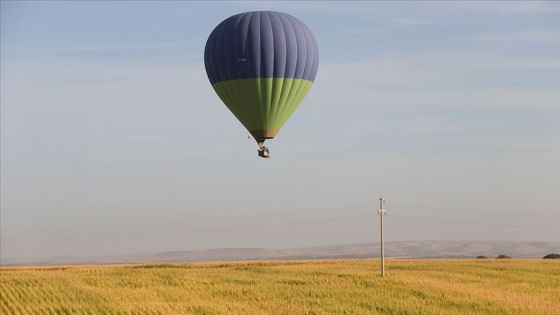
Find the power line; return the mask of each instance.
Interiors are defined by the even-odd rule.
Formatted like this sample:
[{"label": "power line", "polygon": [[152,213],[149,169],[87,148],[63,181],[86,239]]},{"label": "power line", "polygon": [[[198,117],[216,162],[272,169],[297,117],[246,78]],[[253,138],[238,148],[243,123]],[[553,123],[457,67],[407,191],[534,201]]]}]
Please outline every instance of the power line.
[{"label": "power line", "polygon": [[[86,239],[98,240],[115,239],[134,238],[157,237],[183,235],[196,234],[214,232],[224,232],[270,228],[304,225],[331,222],[336,222],[360,219],[371,218],[373,215],[364,215],[334,218],[330,219],[308,220],[269,224],[239,226],[235,227],[207,228],[175,232],[133,233],[125,234],[77,236],[67,237],[69,236],[38,239],[25,239],[15,240],[3,239],[5,243],[30,242],[43,242],[48,241]],[[298,211],[273,214],[266,214],[250,216],[224,218],[166,223],[160,223],[133,225],[113,226],[103,226],[84,228],[37,229],[33,231],[64,231],[87,230],[104,229],[133,228],[174,225],[192,223],[230,221],[268,217],[283,217],[295,214],[302,214],[365,207],[372,207],[368,204],[341,207],[327,208],[304,211]],[[501,227],[559,231],[560,228],[534,227],[502,224],[463,221],[404,216],[392,214],[387,215],[391,217],[407,219],[451,223],[492,226]],[[469,212],[480,212],[478,211],[466,211]]]},{"label": "power line", "polygon": [[387,214],[387,216],[401,218],[417,220],[432,221],[451,223],[469,224],[474,225],[499,226],[497,227],[521,228],[525,229],[544,230],[560,231],[560,228],[535,227],[522,226],[512,225],[500,224],[488,223],[472,222],[466,221],[448,220],[428,218],[411,217],[395,215],[391,214]]},{"label": "power line", "polygon": [[137,233],[131,234],[109,235],[78,236],[68,237],[57,237],[45,239],[31,239],[9,240],[5,240],[5,242],[10,242],[14,243],[19,242],[41,242],[65,240],[86,240],[90,239],[97,240],[133,238],[156,237],[184,235],[205,233],[212,232],[229,232],[245,230],[250,230],[266,228],[273,228],[289,226],[307,225],[312,224],[330,222],[336,222],[353,220],[358,219],[371,218],[371,215],[362,215],[358,216],[336,218],[319,220],[310,220],[263,225],[254,225],[233,227],[215,228],[193,230],[177,232],[151,233]]},{"label": "power line", "polygon": [[235,217],[211,219],[198,219],[186,221],[181,221],[157,223],[142,224],[110,226],[77,227],[48,228],[26,229],[13,229],[7,231],[65,231],[105,229],[118,229],[127,228],[150,227],[163,226],[176,225],[211,222],[230,221],[252,219],[270,217],[280,217],[292,215],[304,214],[340,210],[344,210],[369,206],[369,204],[363,204],[359,205],[353,205],[341,207],[326,208],[303,211],[296,211],[272,214],[267,214],[248,216]]},{"label": "power line", "polygon": [[[191,224],[212,222],[229,221],[252,219],[271,217],[282,217],[286,216],[321,212],[352,209],[353,208],[370,207],[370,204],[361,204],[357,205],[353,205],[329,208],[325,208],[303,211],[296,211],[272,214],[266,214],[246,216],[211,219],[197,219],[184,221],[180,221],[156,223],[141,224],[121,225],[106,225],[87,227],[72,227],[50,228],[22,229],[4,229],[5,232],[12,231],[43,231],[47,232],[52,231],[74,231],[110,229],[137,228]],[[391,205],[403,207],[437,210],[442,211],[458,212],[477,213],[492,214],[509,216],[536,217],[552,219],[560,219],[560,217],[550,216],[534,215],[484,211],[452,209],[450,208],[430,207],[418,205],[401,204],[397,203],[391,203]]]},{"label": "power line", "polygon": [[396,203],[391,203],[391,205],[404,207],[424,209],[443,211],[457,212],[480,213],[487,214],[491,214],[507,216],[530,217],[546,218],[551,219],[560,219],[560,217],[556,216],[549,216],[534,214],[525,214],[511,213],[497,212],[487,211],[467,210],[463,210],[447,208],[433,207],[413,205],[402,204]]}]

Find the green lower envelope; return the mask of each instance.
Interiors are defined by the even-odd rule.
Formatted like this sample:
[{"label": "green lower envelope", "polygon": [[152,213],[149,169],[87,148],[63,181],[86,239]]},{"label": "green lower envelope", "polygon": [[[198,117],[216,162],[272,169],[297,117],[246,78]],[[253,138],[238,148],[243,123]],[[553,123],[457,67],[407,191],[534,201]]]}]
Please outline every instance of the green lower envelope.
[{"label": "green lower envelope", "polygon": [[225,104],[236,117],[246,128],[256,140],[273,138],[302,101],[312,86],[313,82],[307,80],[287,78],[255,78],[253,79],[241,79],[218,82],[213,85],[214,90]]}]

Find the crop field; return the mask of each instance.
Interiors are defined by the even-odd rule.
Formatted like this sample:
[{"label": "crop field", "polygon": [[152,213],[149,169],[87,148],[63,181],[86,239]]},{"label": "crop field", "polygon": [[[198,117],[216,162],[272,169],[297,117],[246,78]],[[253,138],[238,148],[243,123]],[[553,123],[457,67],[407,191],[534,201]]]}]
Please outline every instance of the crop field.
[{"label": "crop field", "polygon": [[253,261],[201,263],[94,266],[19,267],[4,267],[0,269],[0,314],[264,314],[560,314],[560,260],[495,260],[405,260],[393,259],[386,261],[386,277],[380,277],[379,260]]}]

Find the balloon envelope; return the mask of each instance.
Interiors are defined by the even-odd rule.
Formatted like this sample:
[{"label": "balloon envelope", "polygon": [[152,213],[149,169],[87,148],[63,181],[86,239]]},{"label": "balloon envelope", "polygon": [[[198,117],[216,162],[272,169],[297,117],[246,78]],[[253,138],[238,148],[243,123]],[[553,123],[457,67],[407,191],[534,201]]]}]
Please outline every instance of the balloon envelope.
[{"label": "balloon envelope", "polygon": [[205,48],[204,58],[207,75],[214,89],[223,102],[258,142],[273,138],[302,101],[310,89],[317,73],[319,60],[317,43],[310,29],[302,22],[291,15],[272,11],[253,11],[239,14],[229,17],[218,25],[209,36]]}]

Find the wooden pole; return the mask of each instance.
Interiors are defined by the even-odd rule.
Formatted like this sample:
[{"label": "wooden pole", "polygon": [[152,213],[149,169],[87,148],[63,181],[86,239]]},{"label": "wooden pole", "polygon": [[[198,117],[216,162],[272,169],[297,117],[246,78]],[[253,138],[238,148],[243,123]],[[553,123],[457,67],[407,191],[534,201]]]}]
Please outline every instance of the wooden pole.
[{"label": "wooden pole", "polygon": [[385,200],[384,198],[380,198],[380,208],[378,212],[380,216],[380,227],[381,239],[380,237],[381,245],[381,274],[383,278],[385,275],[384,253],[384,222],[383,218],[385,214],[385,211],[384,206]]}]

